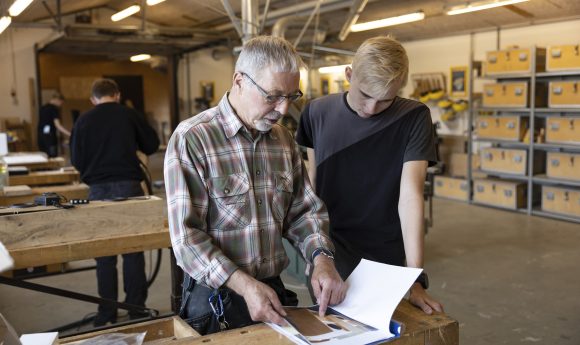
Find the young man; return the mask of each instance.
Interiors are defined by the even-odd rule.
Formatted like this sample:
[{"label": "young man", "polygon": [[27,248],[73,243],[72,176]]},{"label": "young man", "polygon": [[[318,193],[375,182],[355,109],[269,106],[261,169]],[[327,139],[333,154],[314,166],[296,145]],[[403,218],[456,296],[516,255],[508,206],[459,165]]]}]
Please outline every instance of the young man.
[{"label": "young man", "polygon": [[[92,84],[91,101],[95,107],[78,118],[73,129],[71,139],[71,161],[81,174],[81,180],[90,186],[89,199],[98,200],[132,197],[144,195],[141,185],[143,175],[137,155],[137,150],[149,155],[157,151],[159,143],[156,133],[146,122],[143,116],[135,111],[119,104],[120,92],[116,83],[110,79],[99,79]],[[147,283],[145,273],[145,264],[143,252],[123,254],[123,274],[126,297],[125,302],[144,308],[147,295]],[[114,300],[118,299],[117,265],[117,256],[98,257],[96,269],[99,295],[103,298]],[[109,322],[116,323],[117,308],[107,304],[100,304],[97,315],[94,320],[94,326],[102,326]],[[144,311],[129,311],[130,318],[134,319],[146,316]]]},{"label": "young man", "polygon": [[70,137],[70,132],[60,123],[60,110],[64,102],[64,97],[59,93],[54,93],[48,103],[42,106],[39,111],[39,119],[37,129],[37,138],[39,150],[46,153],[48,157],[58,157],[59,145],[57,131],[68,138]]},{"label": "young man", "polygon": [[[350,67],[346,67],[345,73],[350,85],[350,92],[331,95],[312,101],[303,112],[297,135],[297,143],[315,150],[308,149],[311,179],[317,192],[328,208],[331,226],[330,234],[336,249],[336,268],[345,280],[362,258],[399,266],[423,267],[423,187],[428,164],[437,161],[434,137],[429,109],[424,104],[396,96],[406,82],[408,71],[408,59],[402,44],[389,37],[377,37],[366,40],[359,48]],[[427,283],[425,274],[411,288],[410,301],[430,315],[433,310],[441,311],[443,307],[426,293]]]},{"label": "young man", "polygon": [[303,63],[292,45],[280,38],[264,36],[247,41],[236,63],[231,90],[225,94],[218,105],[182,122],[174,132],[169,142],[165,159],[165,175],[170,233],[177,262],[186,274],[181,315],[201,334],[213,333],[221,329],[242,327],[257,321],[268,321],[282,324],[285,313],[281,305],[295,305],[298,301],[288,294],[279,276],[289,263],[282,242],[283,237],[288,239],[314,267],[312,279],[315,294],[320,304],[320,314],[324,314],[328,304],[337,304],[344,299],[346,287],[334,267],[331,242],[328,236],[328,216],[322,201],[317,197],[308,181],[298,148],[289,132],[276,123],[288,110],[290,103],[302,96],[299,87],[299,69]]}]

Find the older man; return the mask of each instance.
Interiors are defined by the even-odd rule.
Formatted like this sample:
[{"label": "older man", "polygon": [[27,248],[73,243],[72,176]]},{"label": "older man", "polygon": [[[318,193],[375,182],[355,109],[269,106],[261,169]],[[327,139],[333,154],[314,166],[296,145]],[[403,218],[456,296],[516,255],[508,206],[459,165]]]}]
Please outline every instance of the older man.
[{"label": "older man", "polygon": [[324,206],[311,187],[298,149],[289,132],[277,123],[291,103],[302,96],[299,86],[299,69],[303,64],[292,45],[280,38],[263,36],[252,39],[245,44],[236,64],[232,87],[216,106],[180,123],[169,142],[165,159],[165,175],[169,222],[172,244],[178,263],[185,271],[184,298],[181,315],[200,333],[205,334],[228,328],[242,327],[256,321],[267,321],[282,324],[285,313],[281,305],[298,303],[284,287],[279,275],[289,263],[282,242],[283,237],[288,239],[314,267],[311,281],[323,316],[328,304],[340,303],[345,296],[346,286],[334,268],[333,247],[328,236],[328,216]]}]

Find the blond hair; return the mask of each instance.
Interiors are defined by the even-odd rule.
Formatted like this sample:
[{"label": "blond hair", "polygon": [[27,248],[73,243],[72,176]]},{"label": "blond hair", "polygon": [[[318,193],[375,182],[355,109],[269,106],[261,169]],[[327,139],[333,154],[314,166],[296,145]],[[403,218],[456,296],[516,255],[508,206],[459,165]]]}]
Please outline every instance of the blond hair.
[{"label": "blond hair", "polygon": [[371,38],[364,41],[357,51],[353,60],[352,66],[353,72],[360,84],[365,85],[365,89],[375,97],[382,98],[386,95],[391,85],[399,83],[401,88],[406,84],[408,76],[408,58],[405,50],[401,43],[396,40],[391,35]]},{"label": "blond hair", "polygon": [[287,72],[294,73],[298,73],[301,67],[305,67],[304,63],[293,46],[283,38],[271,36],[258,36],[246,42],[243,47],[236,63],[235,72],[242,72],[248,74],[253,78],[259,79],[262,72],[269,68],[274,72],[283,73]]}]

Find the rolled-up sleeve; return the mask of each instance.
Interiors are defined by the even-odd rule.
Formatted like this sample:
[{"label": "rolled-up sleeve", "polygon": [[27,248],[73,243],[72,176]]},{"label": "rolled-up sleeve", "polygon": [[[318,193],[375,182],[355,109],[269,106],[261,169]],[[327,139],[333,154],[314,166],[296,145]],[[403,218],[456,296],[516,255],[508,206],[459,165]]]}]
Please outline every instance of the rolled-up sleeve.
[{"label": "rolled-up sleeve", "polygon": [[212,239],[207,233],[208,192],[204,180],[204,167],[202,163],[203,152],[200,145],[196,145],[195,137],[189,133],[189,127],[180,125],[172,136],[168,144],[164,164],[164,173],[166,189],[168,210],[168,217],[171,241],[178,265],[194,279],[211,287],[217,288],[223,285],[238,267],[216,246],[212,243]]}]

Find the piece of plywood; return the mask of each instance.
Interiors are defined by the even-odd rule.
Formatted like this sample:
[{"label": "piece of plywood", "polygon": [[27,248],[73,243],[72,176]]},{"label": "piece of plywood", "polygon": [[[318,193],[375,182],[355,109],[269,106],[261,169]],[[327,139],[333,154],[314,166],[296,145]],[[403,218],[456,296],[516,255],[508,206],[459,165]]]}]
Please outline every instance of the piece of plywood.
[{"label": "piece of plywood", "polygon": [[71,209],[60,209],[21,214],[3,215],[0,220],[0,237],[9,250],[56,244],[65,244],[70,242],[112,237],[122,235],[140,234],[154,232],[163,228],[165,203],[162,199],[153,196],[146,199],[138,198],[129,199],[124,201],[94,201],[86,205],[80,205]]}]

